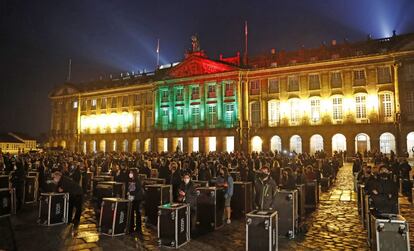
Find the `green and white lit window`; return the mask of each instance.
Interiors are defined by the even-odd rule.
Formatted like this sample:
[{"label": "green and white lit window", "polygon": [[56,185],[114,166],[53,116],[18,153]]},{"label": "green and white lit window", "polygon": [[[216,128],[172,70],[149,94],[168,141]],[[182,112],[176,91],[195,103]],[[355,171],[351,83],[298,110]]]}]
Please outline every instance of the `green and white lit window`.
[{"label": "green and white lit window", "polygon": [[200,110],[199,106],[192,106],[191,109],[191,124],[196,127],[200,122]]},{"label": "green and white lit window", "polygon": [[182,101],[184,100],[183,93],[183,88],[179,88],[177,89],[176,90],[176,101]]},{"label": "green and white lit window", "polygon": [[216,86],[215,84],[212,84],[208,85],[208,98],[216,98]]},{"label": "green and white lit window", "polygon": [[161,93],[161,102],[168,102],[169,93],[168,90],[162,90]]},{"label": "green and white lit window", "polygon": [[194,100],[200,99],[199,86],[192,86],[191,89],[191,99]]},{"label": "green and white lit window", "polygon": [[233,96],[234,94],[234,84],[231,82],[226,82],[225,87],[225,96],[228,97]]},{"label": "green and white lit window", "polygon": [[215,105],[209,105],[208,108],[208,115],[207,117],[208,125],[211,127],[215,126],[217,122],[217,106]]},{"label": "green and white lit window", "polygon": [[226,124],[227,126],[231,126],[233,124],[234,120],[234,110],[235,108],[233,103],[231,104],[225,104],[225,118]]}]

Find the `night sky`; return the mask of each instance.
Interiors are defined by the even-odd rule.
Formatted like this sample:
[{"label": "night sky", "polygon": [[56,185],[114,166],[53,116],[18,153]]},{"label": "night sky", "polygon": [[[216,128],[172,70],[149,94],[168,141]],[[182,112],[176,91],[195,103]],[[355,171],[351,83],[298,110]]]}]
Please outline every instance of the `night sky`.
[{"label": "night sky", "polygon": [[318,1],[270,0],[265,1],[253,0],[217,0],[191,1],[183,0],[167,1],[153,0],[149,1],[127,0],[73,0],[69,1],[51,0],[30,1],[14,0],[0,0],[0,132],[15,131],[25,132],[35,136],[48,132],[50,125],[50,106],[48,94],[53,88],[64,83],[67,76],[68,60],[72,58],[72,81],[82,82],[118,74],[122,72],[143,70],[152,71],[156,64],[156,44],[159,37],[160,45],[161,63],[170,63],[182,60],[185,50],[191,47],[190,39],[191,35],[197,33],[200,39],[201,48],[212,58],[217,58],[220,53],[230,57],[243,49],[244,21],[248,20],[249,46],[249,55],[267,52],[272,48],[291,50],[301,46],[310,47],[318,46],[324,41],[335,39],[340,42],[346,37],[351,41],[366,39],[369,33],[375,38],[391,35],[394,28],[398,34],[414,32],[414,0],[322,0]]}]

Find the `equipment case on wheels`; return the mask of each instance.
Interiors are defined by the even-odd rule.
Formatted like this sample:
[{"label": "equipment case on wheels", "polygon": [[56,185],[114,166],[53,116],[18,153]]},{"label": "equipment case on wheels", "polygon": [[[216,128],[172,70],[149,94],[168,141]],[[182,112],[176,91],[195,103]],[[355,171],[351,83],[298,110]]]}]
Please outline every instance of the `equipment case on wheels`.
[{"label": "equipment case on wheels", "polygon": [[298,216],[297,212],[298,204],[298,194],[297,190],[280,190],[275,194],[276,205],[274,209],[278,212],[278,226],[279,224],[278,231],[279,235],[286,237],[290,239],[295,238],[298,226]]},{"label": "equipment case on wheels", "polygon": [[27,176],[25,177],[23,198],[24,203],[29,204],[34,203],[37,201],[38,195],[38,189],[39,185],[38,184],[38,180],[37,176]]},{"label": "equipment case on wheels", "polygon": [[16,196],[15,191],[14,189],[4,188],[0,188],[0,217],[9,216],[12,214],[16,214]]},{"label": "equipment case on wheels", "polygon": [[145,191],[145,198],[144,207],[146,223],[153,226],[157,226],[158,214],[158,208],[159,206],[171,203],[172,199],[172,189],[171,185],[154,184],[152,185],[146,185],[144,189]]},{"label": "equipment case on wheels", "polygon": [[224,189],[221,187],[201,187],[197,189],[198,193],[197,202],[197,229],[198,233],[204,233],[212,231],[219,228],[223,226],[224,202]]},{"label": "equipment case on wheels", "polygon": [[190,241],[190,208],[189,204],[176,203],[174,204],[170,204],[159,206],[158,217],[158,242],[160,246],[172,248],[178,248],[184,245]]},{"label": "equipment case on wheels", "polygon": [[103,198],[101,206],[101,210],[99,222],[99,232],[105,235],[114,236],[125,235],[128,231],[129,227],[129,223],[131,211],[131,203],[129,200],[120,198]]},{"label": "equipment case on wheels", "polygon": [[69,193],[42,193],[40,198],[39,213],[39,224],[43,225],[48,226],[63,224],[68,222],[68,215],[69,197]]},{"label": "equipment case on wheels", "polygon": [[246,215],[246,251],[273,251],[278,250],[278,212],[274,211],[262,211],[254,210]]},{"label": "equipment case on wheels", "polygon": [[407,221],[400,215],[377,215],[373,214],[371,217],[371,249],[379,251],[386,250],[391,250],[406,251],[410,250],[409,231],[409,227]]},{"label": "equipment case on wheels", "polygon": [[252,211],[253,206],[252,203],[252,195],[253,197],[252,188],[252,183],[250,182],[234,182],[234,186],[232,199],[231,201],[232,217],[235,218],[244,218],[244,217],[248,212]]}]

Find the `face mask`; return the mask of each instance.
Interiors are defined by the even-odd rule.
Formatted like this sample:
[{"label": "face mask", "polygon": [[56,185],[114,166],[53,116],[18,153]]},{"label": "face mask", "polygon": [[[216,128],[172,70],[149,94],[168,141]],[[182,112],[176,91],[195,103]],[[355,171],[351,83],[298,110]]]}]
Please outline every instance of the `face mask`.
[{"label": "face mask", "polygon": [[187,184],[189,183],[190,179],[184,179],[184,183]]},{"label": "face mask", "polygon": [[134,176],[131,172],[129,175],[129,179],[130,177],[132,179]]}]

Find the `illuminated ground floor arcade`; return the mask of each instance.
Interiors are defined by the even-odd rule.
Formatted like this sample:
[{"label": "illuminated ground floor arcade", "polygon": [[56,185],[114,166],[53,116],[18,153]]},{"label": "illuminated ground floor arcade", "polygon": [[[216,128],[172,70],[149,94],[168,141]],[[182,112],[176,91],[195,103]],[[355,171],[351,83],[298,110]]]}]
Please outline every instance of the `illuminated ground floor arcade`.
[{"label": "illuminated ground floor arcade", "polygon": [[[247,151],[294,151],[298,153],[305,152],[314,153],[319,150],[324,150],[327,154],[336,151],[346,151],[350,154],[357,152],[373,151],[377,150],[388,154],[392,151],[400,155],[408,152],[410,157],[414,157],[414,126],[403,126],[399,129],[395,124],[354,124],[348,125],[304,126],[294,127],[262,128],[254,130],[250,129],[247,138],[248,144],[242,144],[239,134],[236,129],[214,129],[181,131],[177,130],[135,133],[95,134],[81,135],[78,141],[76,136],[51,138],[51,146],[60,146],[65,149],[89,153],[99,151],[108,152],[112,151],[135,152],[155,151],[160,152],[170,152],[178,150],[185,152],[207,152],[216,151],[220,152]],[[243,149],[242,145],[247,145],[247,149]]]}]

